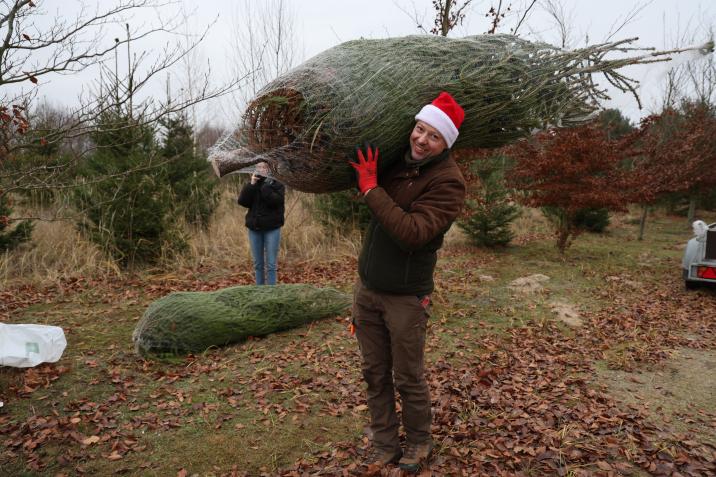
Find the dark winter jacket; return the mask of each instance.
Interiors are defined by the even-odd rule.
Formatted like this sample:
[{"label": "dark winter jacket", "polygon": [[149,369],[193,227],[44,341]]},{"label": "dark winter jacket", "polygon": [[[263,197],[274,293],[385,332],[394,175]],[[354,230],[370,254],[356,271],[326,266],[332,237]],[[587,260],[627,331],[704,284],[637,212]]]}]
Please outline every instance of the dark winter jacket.
[{"label": "dark winter jacket", "polygon": [[238,198],[238,203],[243,206],[248,208],[245,219],[245,224],[247,228],[256,231],[265,231],[275,229],[284,225],[285,186],[279,182],[270,178],[265,179],[261,178],[256,184],[247,183],[242,189]]},{"label": "dark winter jacket", "polygon": [[444,235],[458,215],[464,203],[466,188],[464,179],[456,163],[447,151],[421,167],[408,166],[402,158],[386,171],[379,173],[379,187],[372,190],[365,196],[365,200],[372,212],[373,217],[364,240],[359,260],[359,274],[364,285],[368,288],[390,293],[423,295],[431,293],[434,289],[433,274],[437,259],[437,250],[442,246]]}]

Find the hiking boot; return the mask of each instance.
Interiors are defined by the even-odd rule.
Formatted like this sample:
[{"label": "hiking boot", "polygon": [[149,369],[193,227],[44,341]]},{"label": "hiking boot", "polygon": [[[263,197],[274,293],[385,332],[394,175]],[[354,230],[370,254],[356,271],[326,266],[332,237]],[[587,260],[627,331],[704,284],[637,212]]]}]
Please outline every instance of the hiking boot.
[{"label": "hiking boot", "polygon": [[402,455],[401,449],[399,448],[392,450],[386,450],[376,447],[372,447],[364,464],[369,467],[378,466],[382,467],[388,465],[398,463]]},{"label": "hiking boot", "polygon": [[399,467],[406,472],[415,473],[419,472],[422,466],[427,462],[431,455],[434,446],[431,440],[421,444],[414,444],[408,443],[405,451],[402,457],[399,461]]}]

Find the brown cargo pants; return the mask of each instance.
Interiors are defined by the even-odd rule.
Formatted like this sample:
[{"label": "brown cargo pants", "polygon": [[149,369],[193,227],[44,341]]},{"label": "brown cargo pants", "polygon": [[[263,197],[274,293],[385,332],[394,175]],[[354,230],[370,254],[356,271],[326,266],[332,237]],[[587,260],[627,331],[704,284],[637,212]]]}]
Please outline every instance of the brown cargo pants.
[{"label": "brown cargo pants", "polygon": [[362,373],[367,385],[367,400],[371,418],[371,428],[374,446],[386,450],[399,448],[398,428],[399,424],[396,412],[395,389],[399,392],[402,402],[402,421],[409,444],[421,444],[431,440],[431,402],[424,370],[424,352],[429,299],[412,295],[398,295],[379,292],[365,288],[359,280],[355,287],[352,317],[362,357]]}]

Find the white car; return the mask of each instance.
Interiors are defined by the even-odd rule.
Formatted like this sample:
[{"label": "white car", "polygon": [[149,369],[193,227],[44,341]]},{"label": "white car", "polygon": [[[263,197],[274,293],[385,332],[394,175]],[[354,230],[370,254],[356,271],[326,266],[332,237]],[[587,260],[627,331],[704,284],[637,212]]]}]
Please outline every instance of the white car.
[{"label": "white car", "polygon": [[695,237],[688,241],[682,262],[683,276],[686,288],[692,289],[704,284],[716,284],[716,222],[708,225],[701,221],[694,221],[693,228]]}]

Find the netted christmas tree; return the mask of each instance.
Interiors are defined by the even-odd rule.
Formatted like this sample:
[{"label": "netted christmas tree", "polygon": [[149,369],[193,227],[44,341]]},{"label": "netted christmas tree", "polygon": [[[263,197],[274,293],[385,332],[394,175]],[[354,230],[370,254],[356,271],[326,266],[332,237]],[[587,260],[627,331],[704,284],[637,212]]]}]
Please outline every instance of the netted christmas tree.
[{"label": "netted christmas tree", "polygon": [[295,284],[282,284],[274,286],[236,286],[212,292],[176,292],[157,300],[149,306],[135,329],[133,336],[136,351],[143,355],[185,354],[191,352],[202,352],[209,348],[240,342],[251,336],[257,337],[292,328],[317,320],[335,316],[347,311],[351,303],[351,296],[334,289]]},{"label": "netted christmas tree", "polygon": [[[622,90],[634,92],[637,82],[619,72],[623,66],[666,60],[671,52],[637,52],[631,45],[634,39],[601,44],[573,50],[564,50],[545,43],[532,42],[510,35],[482,35],[457,39],[425,35],[386,39],[349,41],[325,51],[270,83],[250,102],[236,131],[217,143],[209,157],[218,176],[245,169],[260,161],[268,162],[274,176],[291,187],[308,192],[333,192],[354,186],[354,171],[347,163],[354,155],[354,145],[370,140],[381,148],[380,169],[400,158],[418,110],[443,90],[452,94],[465,109],[466,115],[455,148],[490,148],[504,145],[547,125],[569,125],[581,123],[599,108],[599,102],[607,98],[604,88],[597,84],[595,77],[599,73],[611,84]],[[712,43],[702,48],[704,52],[714,49]]]}]

